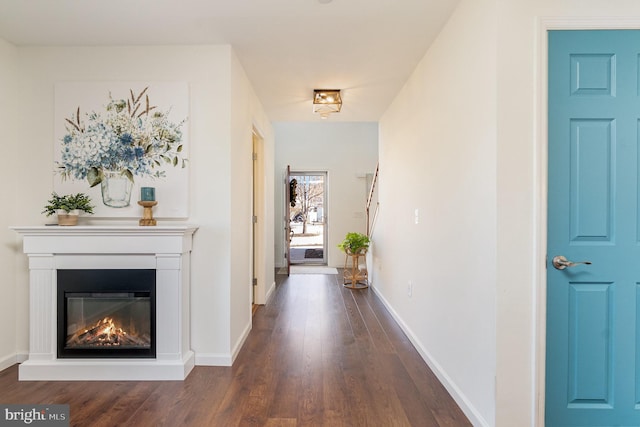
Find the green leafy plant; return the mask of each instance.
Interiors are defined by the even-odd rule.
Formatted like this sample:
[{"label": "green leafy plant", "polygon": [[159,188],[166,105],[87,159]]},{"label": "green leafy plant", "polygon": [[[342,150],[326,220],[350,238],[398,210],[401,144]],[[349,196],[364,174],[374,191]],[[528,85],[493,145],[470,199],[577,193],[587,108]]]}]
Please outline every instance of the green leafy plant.
[{"label": "green leafy plant", "polygon": [[345,239],[337,246],[345,252],[349,254],[362,253],[366,252],[369,246],[370,242],[369,237],[364,234],[355,232],[350,232],[346,234]]},{"label": "green leafy plant", "polygon": [[94,206],[91,204],[91,200],[89,196],[83,193],[72,194],[60,196],[54,191],[51,198],[47,203],[42,213],[46,214],[46,216],[50,216],[61,210],[68,212],[75,210],[82,211],[92,215]]}]

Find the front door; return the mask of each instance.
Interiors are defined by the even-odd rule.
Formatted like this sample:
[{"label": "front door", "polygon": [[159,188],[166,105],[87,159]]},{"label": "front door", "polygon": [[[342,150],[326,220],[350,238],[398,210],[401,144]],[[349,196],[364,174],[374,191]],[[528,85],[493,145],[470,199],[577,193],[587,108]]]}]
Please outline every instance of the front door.
[{"label": "front door", "polygon": [[327,221],[326,212],[326,190],[327,172],[310,172],[290,171],[290,181],[296,181],[296,193],[294,199],[290,205],[290,239],[289,259],[291,264],[302,265],[312,264],[319,265],[327,265],[326,234]]},{"label": "front door", "polygon": [[640,426],[640,350],[639,346],[640,322],[640,226],[638,188],[640,109],[640,31],[550,31],[549,36],[549,115],[547,291],[546,426]]},{"label": "front door", "polygon": [[284,225],[285,254],[286,262],[286,272],[288,277],[290,274],[291,261],[290,250],[291,245],[290,208],[292,203],[295,204],[295,197],[297,181],[292,181],[290,166],[287,164],[285,179],[285,214],[283,219]]}]

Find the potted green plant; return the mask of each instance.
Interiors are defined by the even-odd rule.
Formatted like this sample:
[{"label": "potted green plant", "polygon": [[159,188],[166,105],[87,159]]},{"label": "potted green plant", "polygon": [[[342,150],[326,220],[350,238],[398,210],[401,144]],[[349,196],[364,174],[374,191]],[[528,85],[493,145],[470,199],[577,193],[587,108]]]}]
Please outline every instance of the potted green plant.
[{"label": "potted green plant", "polygon": [[368,236],[364,234],[355,232],[350,232],[346,234],[345,239],[337,246],[341,249],[348,254],[363,254],[367,252],[370,242],[370,240]]},{"label": "potted green plant", "polygon": [[47,217],[57,213],[58,221],[58,225],[76,225],[81,211],[92,215],[94,207],[89,196],[83,193],[71,194],[60,196],[54,191],[51,198],[42,213],[46,214]]}]

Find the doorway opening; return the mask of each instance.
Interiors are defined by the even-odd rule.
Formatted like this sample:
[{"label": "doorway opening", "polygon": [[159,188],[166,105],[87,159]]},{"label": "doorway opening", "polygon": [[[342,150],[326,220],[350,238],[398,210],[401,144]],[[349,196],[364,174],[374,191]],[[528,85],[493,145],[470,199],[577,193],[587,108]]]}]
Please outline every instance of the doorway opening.
[{"label": "doorway opening", "polygon": [[327,221],[326,185],[327,181],[327,172],[291,171],[289,178],[290,186],[292,191],[291,204],[289,211],[289,231],[290,235],[289,258],[291,265],[327,265],[327,237],[326,233]]},{"label": "doorway opening", "polygon": [[256,310],[259,305],[264,305],[266,301],[265,279],[265,217],[266,213],[265,208],[265,174],[264,151],[264,139],[254,127],[252,138],[252,190],[251,251],[250,278],[252,313]]}]

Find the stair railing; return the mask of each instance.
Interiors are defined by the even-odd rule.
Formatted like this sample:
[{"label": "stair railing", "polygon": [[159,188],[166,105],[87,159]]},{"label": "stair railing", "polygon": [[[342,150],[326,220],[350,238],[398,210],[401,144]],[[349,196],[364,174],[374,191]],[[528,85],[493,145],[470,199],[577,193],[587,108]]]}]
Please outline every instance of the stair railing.
[{"label": "stair railing", "polygon": [[[367,200],[366,207],[366,217],[367,223],[366,228],[367,236],[371,237],[379,209],[379,203],[377,197],[376,187],[379,171],[379,164],[378,162],[372,181],[371,186]],[[375,200],[375,207],[372,215],[372,205]]]}]

